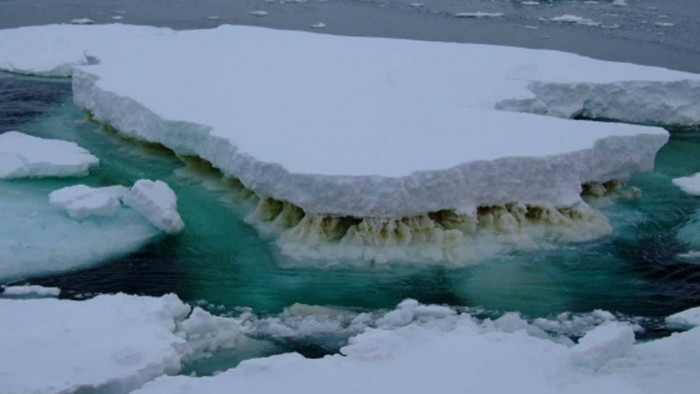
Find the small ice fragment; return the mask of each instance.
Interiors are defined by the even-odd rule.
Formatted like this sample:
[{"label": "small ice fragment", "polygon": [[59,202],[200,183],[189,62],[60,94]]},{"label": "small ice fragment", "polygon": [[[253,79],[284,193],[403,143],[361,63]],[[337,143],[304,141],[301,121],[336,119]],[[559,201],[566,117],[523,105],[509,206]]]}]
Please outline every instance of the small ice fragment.
[{"label": "small ice fragment", "polygon": [[696,307],[694,308],[688,309],[669,316],[665,320],[666,326],[673,329],[687,330],[696,327],[700,326],[700,307]]},{"label": "small ice fragment", "polygon": [[536,26],[530,25],[527,25],[523,26],[524,28],[534,30],[536,30],[540,27]]},{"label": "small ice fragment", "polygon": [[111,19],[114,20],[122,20],[123,18],[123,16],[119,15],[114,15],[116,16],[112,16]]},{"label": "small ice fragment", "polygon": [[700,195],[700,172],[693,175],[685,177],[681,177],[673,179],[672,183],[677,186],[686,193],[697,196]]},{"label": "small ice fragment", "polygon": [[417,7],[415,8],[422,7],[423,7],[423,3],[416,2],[408,4],[412,7]]},{"label": "small ice fragment", "polygon": [[249,14],[252,16],[259,17],[263,17],[268,15],[268,13],[267,11],[259,10],[254,10],[256,11],[251,11]]},{"label": "small ice fragment", "polygon": [[454,16],[458,18],[500,18],[504,16],[504,14],[502,13],[497,13],[483,12],[479,11],[477,12],[467,12],[455,13]]},{"label": "small ice fragment", "polygon": [[568,14],[558,16],[548,19],[553,22],[562,23],[575,24],[591,26],[598,26],[601,24],[598,22],[596,22],[590,19],[584,18],[579,16]]},{"label": "small ice fragment", "polygon": [[218,20],[221,18],[218,16],[213,15],[211,16],[207,16],[207,19],[210,20]]},{"label": "small ice fragment", "polygon": [[672,27],[676,24],[669,22],[655,22],[654,25],[658,27]]},{"label": "small ice fragment", "polygon": [[73,19],[69,22],[72,24],[83,25],[92,24],[96,23],[94,21],[88,18],[76,18],[78,19]]},{"label": "small ice fragment", "polygon": [[166,183],[159,181],[154,181],[143,179],[136,182],[123,199],[124,205],[131,207],[145,217],[161,230],[169,234],[176,234],[183,230],[184,224],[177,210],[177,199],[175,194]]},{"label": "small ice fragment", "polygon": [[627,6],[626,0],[613,0],[612,5],[615,6]]},{"label": "small ice fragment", "polygon": [[314,29],[322,29],[326,27],[326,25],[325,24],[320,22],[321,23],[318,23],[310,25],[311,28]]},{"label": "small ice fragment", "polygon": [[20,296],[24,297],[28,296],[41,297],[58,297],[61,291],[59,288],[53,287],[46,287],[35,285],[25,285],[23,286],[8,286],[3,288],[2,295],[7,296]]},{"label": "small ice fragment", "polygon": [[537,1],[524,1],[520,2],[521,5],[530,6],[534,6],[539,5],[541,4]]}]

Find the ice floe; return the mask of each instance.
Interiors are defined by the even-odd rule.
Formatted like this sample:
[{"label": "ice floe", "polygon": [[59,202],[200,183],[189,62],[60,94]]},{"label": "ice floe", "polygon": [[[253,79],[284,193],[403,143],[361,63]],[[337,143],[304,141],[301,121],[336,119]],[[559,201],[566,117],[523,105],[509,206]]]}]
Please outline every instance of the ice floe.
[{"label": "ice floe", "polygon": [[191,309],[173,295],[157,298],[120,295],[101,296],[85,301],[73,301],[50,299],[24,300],[0,300],[3,322],[0,326],[0,357],[1,391],[9,393],[68,393],[90,391],[125,393],[162,374],[179,372],[181,361],[190,350],[184,339],[175,334],[178,321],[184,320]]},{"label": "ice floe", "polygon": [[160,181],[138,180],[131,189],[123,186],[91,187],[84,185],[75,185],[52,191],[48,196],[36,194],[31,185],[11,185],[7,193],[0,194],[0,203],[4,207],[0,212],[0,221],[4,224],[0,228],[0,279],[18,279],[63,272],[84,267],[137,250],[147,244],[160,238],[162,232],[173,234],[183,230],[184,224],[177,211],[176,196],[166,184]]},{"label": "ice floe", "polygon": [[694,327],[700,327],[700,307],[697,307],[682,311],[667,317],[665,321],[667,326],[674,329],[690,329]]},{"label": "ice floe", "polygon": [[[228,176],[234,176],[262,199],[257,217],[291,228],[286,240],[311,245],[306,251],[319,250],[313,242],[344,239],[355,251],[376,244],[382,248],[455,239],[462,236],[437,217],[455,218],[460,234],[469,234],[480,214],[494,208],[505,229],[519,228],[517,211],[522,211],[528,223],[542,211],[556,223],[597,222],[584,240],[607,233],[608,226],[580,200],[582,184],[626,179],[635,172],[652,170],[654,154],[668,139],[666,131],[650,127],[558,119],[523,112],[570,118],[588,117],[639,123],[694,126],[700,123],[697,75],[656,68],[606,62],[558,52],[492,46],[333,36],[228,25],[211,30],[181,31],[155,30],[134,40],[115,38],[115,26],[94,26],[87,40],[79,26],[36,27],[22,34],[16,30],[0,31],[0,38],[10,37],[36,50],[42,63],[41,49],[49,44],[39,32],[57,32],[64,37],[73,35],[68,48],[89,45],[92,64],[81,62],[82,52],[73,59],[73,85],[75,102],[100,120],[133,137],[165,145],[179,154],[203,157]],[[0,65],[11,63],[18,50],[0,48]],[[437,260],[451,253],[444,247],[436,256]],[[424,224],[438,228],[438,233],[422,230]],[[25,62],[26,73],[34,66]],[[389,234],[378,241],[377,234]]]},{"label": "ice floe", "polygon": [[673,179],[672,183],[680,188],[685,192],[692,195],[700,195],[700,172],[693,175],[686,177],[681,177]]},{"label": "ice floe", "polygon": [[103,216],[107,217],[114,216],[119,208],[121,207],[120,200],[127,192],[128,188],[121,186],[116,186],[96,188],[89,187],[85,185],[74,185],[54,191],[49,194],[49,203],[53,206],[65,210],[71,218],[77,219],[81,219],[92,216]]},{"label": "ice floe", "polygon": [[72,142],[34,137],[17,131],[11,131],[0,134],[0,179],[52,177],[76,177],[88,175],[90,167],[97,165],[100,161],[85,149]]}]

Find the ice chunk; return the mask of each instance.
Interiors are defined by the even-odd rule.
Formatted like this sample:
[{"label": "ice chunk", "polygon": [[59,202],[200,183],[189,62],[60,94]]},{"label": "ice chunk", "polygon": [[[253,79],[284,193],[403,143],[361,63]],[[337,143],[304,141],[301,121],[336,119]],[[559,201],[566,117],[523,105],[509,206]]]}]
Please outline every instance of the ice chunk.
[{"label": "ice chunk", "polygon": [[66,211],[70,217],[78,220],[92,216],[114,216],[121,206],[120,199],[126,194],[129,189],[122,186],[117,186],[94,188],[83,185],[76,185],[54,191],[49,196],[49,201],[51,205],[62,209]]},{"label": "ice chunk", "polygon": [[613,0],[612,5],[615,6],[627,6],[626,0]]},{"label": "ice chunk", "polygon": [[700,195],[700,173],[697,173],[691,176],[672,179],[672,183],[680,188],[685,192],[689,194],[696,195]]},{"label": "ice chunk", "polygon": [[682,311],[672,315],[668,316],[665,320],[666,325],[671,328],[676,329],[680,329],[685,330],[690,329],[694,327],[700,327],[700,307],[697,307]]},{"label": "ice chunk", "polygon": [[80,25],[90,25],[95,23],[92,19],[86,18],[77,18],[70,20],[71,24]]},{"label": "ice chunk", "polygon": [[70,177],[87,175],[90,167],[98,164],[99,160],[86,150],[71,142],[59,140],[39,138],[15,131],[11,131],[0,134],[0,179],[35,177]]},{"label": "ice chunk", "polygon": [[268,15],[268,13],[267,11],[259,10],[254,10],[256,11],[251,11],[249,14],[256,17],[263,17]]},{"label": "ice chunk", "polygon": [[0,326],[0,370],[3,392],[16,393],[127,392],[158,376],[179,372],[182,360],[189,354],[189,348],[183,339],[176,334],[177,323],[185,318],[190,308],[173,295],[167,295],[159,298],[130,296],[119,294],[98,297],[85,301],[73,301],[50,299],[24,300],[0,300],[3,322]]},{"label": "ice chunk", "polygon": [[457,13],[454,15],[458,18],[500,18],[504,16],[504,14],[502,13],[497,13],[477,11],[478,12],[463,12]]},{"label": "ice chunk", "polygon": [[598,26],[601,24],[598,22],[596,22],[590,19],[584,18],[579,16],[568,14],[558,16],[548,19],[553,22],[563,23],[576,24],[592,26]]},{"label": "ice chunk", "polygon": [[176,234],[183,230],[184,224],[177,210],[177,199],[175,194],[166,183],[159,181],[154,181],[142,179],[137,181],[123,198],[124,205],[131,207],[145,217],[161,230],[169,234]]},{"label": "ice chunk", "polygon": [[579,340],[578,344],[571,349],[571,354],[575,362],[582,366],[596,370],[603,366],[612,359],[621,357],[631,349],[635,341],[635,335],[633,330],[630,326],[618,323],[607,323],[599,326],[587,333]]},{"label": "ice chunk", "polygon": [[60,289],[55,287],[46,287],[35,285],[26,285],[22,286],[7,286],[3,287],[1,295],[6,296],[36,297],[58,297],[60,294]]}]

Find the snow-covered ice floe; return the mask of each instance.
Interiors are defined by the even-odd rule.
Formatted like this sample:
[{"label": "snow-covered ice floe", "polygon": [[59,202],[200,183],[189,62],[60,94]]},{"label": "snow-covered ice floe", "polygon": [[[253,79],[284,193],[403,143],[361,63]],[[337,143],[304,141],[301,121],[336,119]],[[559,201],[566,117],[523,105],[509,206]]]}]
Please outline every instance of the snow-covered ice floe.
[{"label": "snow-covered ice floe", "polygon": [[258,208],[248,219],[257,226],[278,228],[283,252],[296,256],[355,258],[376,260],[461,260],[490,253],[491,247],[474,250],[486,237],[508,248],[532,247],[543,238],[556,241],[580,241],[598,237],[611,231],[604,217],[581,201],[582,185],[627,179],[635,172],[652,170],[655,152],[667,141],[668,132],[654,127],[561,119],[555,117],[604,119],[668,126],[697,126],[700,122],[700,76],[664,69],[601,61],[561,52],[481,45],[426,42],[377,38],[344,37],[241,26],[224,26],[209,30],[184,31],[115,25],[86,27],[56,25],[0,31],[0,40],[13,44],[0,47],[0,67],[23,73],[50,69],[71,63],[75,104],[129,136],[165,145],[181,156],[199,156],[261,197]]},{"label": "snow-covered ice floe", "polygon": [[97,165],[100,160],[85,149],[72,142],[34,137],[17,131],[9,131],[0,134],[0,179],[52,177],[76,177],[88,175],[90,167]]},{"label": "snow-covered ice floe", "polygon": [[[634,343],[634,331],[621,321],[607,321],[588,330],[576,344],[571,339],[553,336],[512,313],[495,320],[479,320],[466,311],[438,305],[425,305],[406,299],[393,310],[359,314],[326,307],[294,305],[278,316],[258,318],[248,311],[236,317],[217,317],[198,307],[192,308],[171,294],[156,298],[119,294],[99,296],[85,301],[47,299],[31,300],[0,300],[4,324],[0,325],[0,370],[3,392],[96,392],[154,394],[159,393],[218,393],[227,392],[266,393],[288,390],[315,393],[381,393],[392,392],[421,393],[437,388],[446,393],[480,392],[595,393],[694,393],[700,381],[697,371],[700,366],[700,328],[645,343]],[[183,364],[214,355],[220,349],[244,352],[260,337],[275,340],[286,337],[306,338],[344,332],[347,339],[339,354],[308,360],[295,352],[247,361],[212,377],[168,376],[182,372]]]},{"label": "snow-covered ice floe", "polygon": [[0,279],[17,279],[63,272],[88,266],[110,258],[132,252],[160,238],[162,233],[175,234],[183,229],[184,225],[178,213],[175,193],[162,181],[138,180],[131,189],[123,186],[91,187],[84,185],[75,185],[56,190],[47,195],[39,195],[29,186],[12,184],[7,193],[0,194],[0,222],[4,224],[0,228]]}]

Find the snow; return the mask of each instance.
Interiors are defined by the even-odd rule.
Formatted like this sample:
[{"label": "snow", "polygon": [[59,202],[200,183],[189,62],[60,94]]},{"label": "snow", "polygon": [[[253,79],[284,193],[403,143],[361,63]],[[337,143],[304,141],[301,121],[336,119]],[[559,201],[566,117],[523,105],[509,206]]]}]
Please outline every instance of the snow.
[{"label": "snow", "polygon": [[400,324],[376,324],[375,329],[367,325],[341,349],[341,354],[317,359],[306,359],[294,353],[244,361],[236,367],[212,377],[161,377],[137,390],[134,394],[187,393],[201,394],[227,392],[264,393],[290,391],[303,391],[310,394],[331,392],[356,393],[378,393],[397,392],[409,394],[438,390],[445,393],[477,392],[482,393],[587,393],[620,394],[670,392],[685,394],[694,393],[699,382],[700,355],[695,350],[700,342],[700,328],[652,342],[634,344],[634,335],[630,327],[614,323],[606,323],[592,330],[574,346],[569,343],[559,343],[511,313],[497,320],[498,324],[487,320],[482,323],[465,313],[441,313],[423,320],[393,319],[397,311],[408,311],[419,308],[438,311],[451,308],[422,304],[407,299],[396,309],[387,313],[384,320]]},{"label": "snow", "polygon": [[697,307],[682,311],[667,317],[664,321],[669,328],[685,330],[690,329],[694,327],[700,327],[700,307]]},{"label": "snow", "polygon": [[0,295],[5,296],[11,296],[15,297],[19,296],[24,297],[58,297],[60,294],[60,289],[55,287],[46,287],[35,285],[25,285],[21,286],[8,286],[2,287],[2,292]]},{"label": "snow", "polygon": [[86,18],[75,18],[77,19],[73,19],[69,22],[72,24],[79,25],[90,25],[95,23],[92,19]]},{"label": "snow", "polygon": [[155,181],[142,179],[137,181],[132,187],[123,197],[123,201],[124,205],[132,208],[141,214],[162,231],[169,234],[175,234],[181,232],[184,228],[184,224],[177,210],[177,199],[175,194],[166,183],[158,180]]},{"label": "snow", "polygon": [[0,179],[24,178],[33,177],[74,177],[87,175],[91,166],[97,165],[100,161],[86,150],[71,142],[51,139],[44,139],[32,136],[16,131],[9,131],[0,134]]},{"label": "snow", "polygon": [[[119,294],[101,296],[85,301],[47,299],[33,300],[0,300],[4,323],[0,328],[0,371],[5,391],[42,393],[88,391],[148,394],[165,393],[213,393],[232,392],[259,393],[304,391],[309,394],[335,392],[385,393],[389,392],[420,393],[437,389],[446,393],[478,392],[483,393],[525,392],[570,394],[590,392],[616,394],[671,392],[681,394],[694,393],[700,380],[697,371],[700,366],[700,328],[646,343],[635,343],[631,327],[610,320],[588,331],[578,344],[551,336],[511,312],[494,321],[480,321],[467,312],[444,306],[421,304],[414,300],[404,300],[395,310],[360,314],[326,307],[295,304],[279,315],[257,320],[249,311],[237,317],[218,317],[198,307],[192,309],[172,294],[156,298]],[[245,361],[236,367],[210,377],[174,376],[185,363],[214,355],[223,348],[244,351],[254,336],[276,340],[286,337],[304,338],[328,336],[333,334],[352,335],[340,353],[313,360],[291,353]],[[36,324],[39,315],[43,324]]]},{"label": "snow", "polygon": [[[141,36],[149,36],[170,31],[169,29],[140,26],[114,24],[85,26],[75,25],[52,25],[55,27],[23,27],[14,29],[2,30],[2,37],[0,41],[0,69],[5,71],[26,74],[57,77],[66,77],[71,75],[71,68],[76,65],[90,63],[89,53],[91,48],[100,46],[124,39],[137,39]],[[99,34],[94,34],[94,29],[99,30]]]},{"label": "snow", "polygon": [[596,370],[602,367],[608,362],[613,359],[621,357],[631,349],[635,341],[635,335],[633,330],[630,326],[618,323],[608,323],[599,326],[588,332],[579,340],[578,344],[571,349],[572,356],[577,364]]},{"label": "snow", "polygon": [[2,379],[2,391],[9,393],[110,392],[126,392],[162,374],[178,372],[182,360],[190,350],[184,339],[175,334],[177,321],[184,319],[190,311],[174,294],[158,298],[118,295],[99,296],[87,301],[74,301],[50,299],[20,300],[0,300],[4,323],[0,325],[0,375]]},{"label": "snow", "polygon": [[83,185],[76,185],[53,191],[49,196],[49,203],[53,206],[65,210],[70,217],[78,220],[92,216],[114,216],[121,206],[120,199],[126,194],[129,189],[122,186],[114,186],[110,187],[94,188]]},{"label": "snow", "polygon": [[680,188],[685,192],[692,195],[700,195],[700,173],[697,173],[691,176],[672,179],[672,183]]}]

